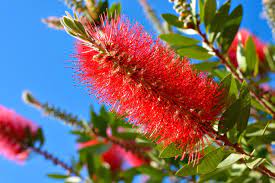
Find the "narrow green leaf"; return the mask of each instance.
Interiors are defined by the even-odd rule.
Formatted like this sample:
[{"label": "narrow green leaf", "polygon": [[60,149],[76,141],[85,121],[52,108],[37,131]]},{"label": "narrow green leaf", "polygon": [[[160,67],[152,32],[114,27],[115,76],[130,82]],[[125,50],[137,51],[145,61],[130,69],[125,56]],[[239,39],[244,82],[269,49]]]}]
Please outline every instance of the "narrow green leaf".
[{"label": "narrow green leaf", "polygon": [[204,21],[204,0],[199,0],[199,7],[200,13],[199,11],[200,14],[200,18],[202,24]]},{"label": "narrow green leaf", "polygon": [[224,91],[227,97],[225,97],[225,100],[226,106],[230,106],[237,98],[238,94],[238,90],[237,86],[236,81],[232,75],[233,74],[229,74],[221,80],[220,87],[225,90]]},{"label": "narrow green leaf", "polygon": [[243,14],[243,10],[242,5],[239,5],[232,11],[228,18],[226,24],[225,22],[224,28],[219,39],[219,44],[221,45],[222,49],[223,52],[226,53],[233,41],[238,31],[242,20]]},{"label": "narrow green leaf", "polygon": [[224,152],[223,148],[219,148],[209,153],[203,158],[201,162],[198,166],[198,170],[200,174],[206,174],[211,172],[215,170],[219,164],[223,159],[225,154],[227,154],[227,152]]},{"label": "narrow green leaf", "polygon": [[[106,132],[108,125],[108,120],[107,115],[98,115],[94,112],[92,108],[91,109],[90,113],[91,115],[91,120],[90,120],[91,122],[94,126],[95,130],[97,130],[100,135],[105,136],[107,135]],[[100,112],[102,113],[104,111],[104,107],[103,105]]]},{"label": "narrow green leaf", "polygon": [[95,159],[94,158],[92,154],[93,153],[86,153],[87,170],[89,175],[89,177],[93,177],[93,176],[96,171]]},{"label": "narrow green leaf", "polygon": [[226,152],[224,152],[222,148],[219,148],[215,150],[210,152],[204,156],[198,165],[194,166],[186,164],[180,169],[176,172],[176,175],[181,176],[188,176],[200,174],[206,174],[211,172],[215,170],[220,162],[221,162]]},{"label": "narrow green leaf", "polygon": [[161,151],[159,155],[160,158],[167,158],[174,157],[178,155],[181,155],[183,152],[181,149],[177,148],[175,144],[170,144],[170,145],[163,149]]},{"label": "narrow green leaf", "polygon": [[257,167],[262,164],[265,160],[264,158],[250,158],[250,159],[246,161],[246,164],[248,168],[253,169]]},{"label": "narrow green leaf", "polygon": [[111,7],[108,9],[109,13],[109,16],[110,18],[115,16],[116,15],[120,15],[121,13],[121,8],[122,10],[121,3],[113,3]]},{"label": "narrow green leaf", "polygon": [[214,33],[213,39],[212,39],[213,41],[216,36],[216,35],[222,31],[229,16],[228,14],[230,9],[231,1],[227,1],[222,5],[214,16],[212,20],[209,25],[209,28],[210,32]]},{"label": "narrow green leaf", "polygon": [[259,71],[259,59],[260,58],[256,57],[256,61],[254,69],[253,76],[256,77],[258,75]]},{"label": "narrow green leaf", "polygon": [[238,44],[236,52],[238,66],[242,72],[246,72],[247,68],[247,62],[245,54],[245,50],[240,40],[238,43]]},{"label": "narrow green leaf", "polygon": [[179,28],[183,28],[183,24],[182,22],[178,20],[178,17],[172,14],[162,14],[163,19],[169,24]]},{"label": "narrow green leaf", "polygon": [[74,19],[67,18],[69,17],[64,16],[63,19],[62,19],[66,26],[66,27],[71,29],[72,31],[77,32],[79,31],[79,29],[75,24],[73,20]]},{"label": "narrow green leaf", "polygon": [[48,177],[54,179],[61,179],[61,180],[65,179],[69,177],[68,175],[56,174],[47,174]]},{"label": "narrow green leaf", "polygon": [[216,5],[216,0],[206,0],[204,6],[204,22],[206,27],[208,27],[208,26],[212,20],[215,15],[217,4]]},{"label": "narrow green leaf", "polygon": [[194,167],[187,164],[184,165],[184,166],[179,169],[176,173],[177,176],[184,176],[182,177],[186,176],[190,176],[194,175],[199,174],[198,169],[197,171],[197,166]]},{"label": "narrow green leaf", "polygon": [[270,46],[266,49],[264,50],[265,52],[266,59],[270,69],[272,72],[275,72],[275,64],[274,60],[275,52],[275,46],[271,46],[273,45]]},{"label": "narrow green leaf", "polygon": [[220,64],[219,62],[200,62],[202,63],[194,64],[193,63],[193,67],[201,71],[208,71],[210,72]]},{"label": "narrow green leaf", "polygon": [[195,45],[191,46],[190,46],[182,48],[178,50],[177,51],[177,52],[179,55],[194,59],[201,60],[206,60],[212,57],[205,48]]},{"label": "narrow green leaf", "polygon": [[152,176],[160,176],[164,175],[165,176],[162,171],[153,167],[146,165],[144,165],[137,168],[137,170],[143,174],[146,174]]},{"label": "narrow green leaf", "polygon": [[253,98],[252,97],[251,105],[257,109],[263,111],[267,112],[263,106],[257,101]]},{"label": "narrow green leaf", "polygon": [[198,40],[191,38],[183,36],[179,34],[175,34],[171,33],[172,34],[161,34],[159,37],[166,42],[170,44],[169,45],[178,47],[185,46],[195,45],[200,42],[198,41],[200,40]]},{"label": "narrow green leaf", "polygon": [[239,100],[240,98],[240,116],[238,121],[237,122],[237,130],[240,132],[244,131],[246,129],[248,122],[249,116],[250,116],[251,98],[248,87],[247,83],[244,81],[241,86]]},{"label": "narrow green leaf", "polygon": [[[256,47],[253,40],[251,36],[250,36],[246,42],[245,47],[245,54],[247,66],[247,72],[249,72],[249,73],[253,71],[254,71],[255,66],[257,58]],[[243,37],[242,39],[244,39]]]},{"label": "narrow green leaf", "polygon": [[244,157],[242,156],[244,155],[240,154],[233,153],[231,154],[225,159],[220,163],[219,164],[217,167],[218,168],[222,168],[227,167],[233,164],[242,158]]},{"label": "narrow green leaf", "polygon": [[219,122],[218,127],[218,131],[222,133],[224,133],[228,131],[234,127],[238,120],[240,116],[240,105],[241,101],[238,99],[223,113],[220,121]]}]

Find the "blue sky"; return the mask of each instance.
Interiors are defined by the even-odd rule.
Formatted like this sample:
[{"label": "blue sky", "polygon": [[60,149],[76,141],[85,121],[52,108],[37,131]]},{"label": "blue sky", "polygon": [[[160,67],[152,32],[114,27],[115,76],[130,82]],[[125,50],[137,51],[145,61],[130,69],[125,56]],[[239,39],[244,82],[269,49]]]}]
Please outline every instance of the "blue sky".
[{"label": "blue sky", "polygon": [[[21,92],[28,89],[40,100],[55,104],[84,118],[88,117],[88,106],[92,104],[97,108],[99,107],[94,98],[89,95],[84,88],[75,83],[72,76],[73,71],[68,67],[73,53],[73,39],[62,31],[57,31],[47,28],[40,20],[45,17],[54,15],[59,16],[63,15],[66,8],[61,0],[57,0],[37,1],[38,0],[10,1],[2,1],[0,6],[1,27],[0,32],[1,38],[0,51],[1,55],[0,78],[0,104],[14,109],[20,114],[34,121],[43,127],[46,138],[45,148],[67,162],[75,152],[74,138],[68,134],[69,128],[55,120],[47,118],[34,109],[24,104],[21,99]],[[60,172],[64,172],[57,167],[52,166],[50,162],[44,161],[40,156],[32,156],[30,160],[23,166],[19,166],[0,157],[0,178],[1,182],[10,183],[24,182],[33,183],[46,183],[55,182],[46,177],[46,173]],[[271,42],[272,36],[267,24],[260,16],[262,9],[261,0],[233,0],[233,4],[243,3],[245,16],[242,26],[247,28],[266,42]],[[149,32],[153,33],[154,31],[149,25],[137,0],[121,0],[124,14],[144,25]],[[157,11],[159,13],[173,12],[172,5],[166,0],[150,0],[150,2]]]}]

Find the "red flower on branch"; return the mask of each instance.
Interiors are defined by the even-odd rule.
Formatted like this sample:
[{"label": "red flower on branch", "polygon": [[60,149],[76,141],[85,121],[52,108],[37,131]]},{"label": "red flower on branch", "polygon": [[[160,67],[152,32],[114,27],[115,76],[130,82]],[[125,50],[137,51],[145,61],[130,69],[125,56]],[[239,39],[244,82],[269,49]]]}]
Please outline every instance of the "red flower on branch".
[{"label": "red flower on branch", "polygon": [[206,137],[215,137],[214,133],[212,129],[213,123],[217,120],[223,106],[221,101],[223,94],[218,85],[205,74],[193,70],[187,58],[181,59],[174,51],[163,44],[158,40],[153,40],[151,36],[138,24],[131,25],[127,19],[121,18],[109,22],[103,19],[100,28],[91,24],[86,20],[81,20],[91,39],[90,43],[77,42],[77,56],[79,60],[77,67],[78,75],[80,79],[101,101],[111,105],[118,114],[126,115],[129,122],[139,127],[144,133],[148,137],[155,140],[159,143],[164,143],[165,146],[174,143],[180,148],[185,149],[189,154],[189,161],[199,158],[199,150],[206,142]]},{"label": "red flower on branch", "polygon": [[24,146],[28,141],[31,136],[35,136],[37,130],[37,126],[30,121],[20,116],[13,111],[4,107],[0,105],[0,153],[8,159],[13,160],[20,163],[24,162],[28,156],[29,152]]},{"label": "red flower on branch", "polygon": [[[137,167],[142,165],[146,162],[140,158],[135,154],[134,154],[131,152],[127,151],[123,148],[116,144],[113,144],[107,151],[102,154],[102,160],[108,164],[109,164],[110,168],[113,172],[120,170],[121,170],[124,163],[128,163],[129,165],[133,167]],[[80,149],[92,146],[94,146],[101,143],[96,139],[83,143],[80,143],[78,146]]]},{"label": "red flower on branch", "polygon": [[241,29],[237,34],[232,43],[228,51],[228,55],[232,64],[236,67],[238,66],[237,58],[236,53],[238,45],[239,40],[244,46],[245,48],[246,43],[250,36],[253,40],[256,48],[256,52],[258,56],[260,61],[263,62],[265,59],[265,55],[264,50],[266,49],[267,45],[254,35],[249,32],[249,31],[245,29]]}]

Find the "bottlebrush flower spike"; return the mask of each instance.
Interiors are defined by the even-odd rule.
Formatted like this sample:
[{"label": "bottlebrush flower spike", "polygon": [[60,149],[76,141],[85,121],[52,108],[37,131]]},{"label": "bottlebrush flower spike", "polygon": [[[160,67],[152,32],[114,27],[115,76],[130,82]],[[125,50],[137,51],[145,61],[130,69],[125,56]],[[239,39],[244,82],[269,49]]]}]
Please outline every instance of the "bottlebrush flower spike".
[{"label": "bottlebrush flower spike", "polygon": [[27,142],[29,135],[31,135],[35,136],[37,129],[38,129],[36,125],[35,125],[30,121],[20,116],[13,111],[4,107],[0,105],[0,153],[8,159],[13,160],[20,163],[24,162],[28,156],[29,152],[28,151],[22,144],[28,143]]},{"label": "bottlebrush flower spike", "polygon": [[145,135],[159,143],[164,143],[165,146],[174,143],[180,148],[184,148],[189,155],[189,161],[199,158],[199,150],[206,142],[206,136],[210,137],[214,137],[214,133],[212,127],[223,107],[221,100],[223,94],[218,85],[204,74],[193,70],[188,60],[179,58],[175,52],[163,44],[158,40],[153,40],[151,36],[138,24],[131,25],[129,21],[125,17],[109,20],[102,18],[101,26],[96,26],[89,23],[87,19],[81,19],[90,41],[84,42],[77,42],[77,56],[78,60],[76,70],[81,81],[103,102],[112,106],[117,113],[122,115],[126,115],[129,122],[139,127]]},{"label": "bottlebrush flower spike", "polygon": [[247,30],[245,29],[241,29],[237,34],[232,43],[228,51],[228,55],[233,65],[236,67],[238,66],[237,58],[236,53],[239,40],[245,46],[247,41],[251,35],[252,37],[252,38],[254,42],[256,48],[256,52],[259,58],[259,60],[263,62],[265,59],[265,55],[264,51],[267,46],[265,43],[264,43],[258,38],[252,34]]}]

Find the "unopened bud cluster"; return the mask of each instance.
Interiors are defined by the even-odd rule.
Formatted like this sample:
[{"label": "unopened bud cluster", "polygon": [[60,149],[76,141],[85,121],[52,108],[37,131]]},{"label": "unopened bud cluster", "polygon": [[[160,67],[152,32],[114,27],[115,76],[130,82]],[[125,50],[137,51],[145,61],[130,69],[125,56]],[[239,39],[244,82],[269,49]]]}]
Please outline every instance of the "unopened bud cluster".
[{"label": "unopened bud cluster", "polygon": [[275,36],[275,0],[263,0],[264,9],[267,20],[268,19],[270,27],[272,28],[273,36]]},{"label": "unopened bud cluster", "polygon": [[192,12],[190,4],[187,0],[170,0],[170,2],[174,3],[173,9],[180,15],[179,17],[179,21],[182,21],[184,24],[184,28],[194,28],[195,24],[194,24]]}]

